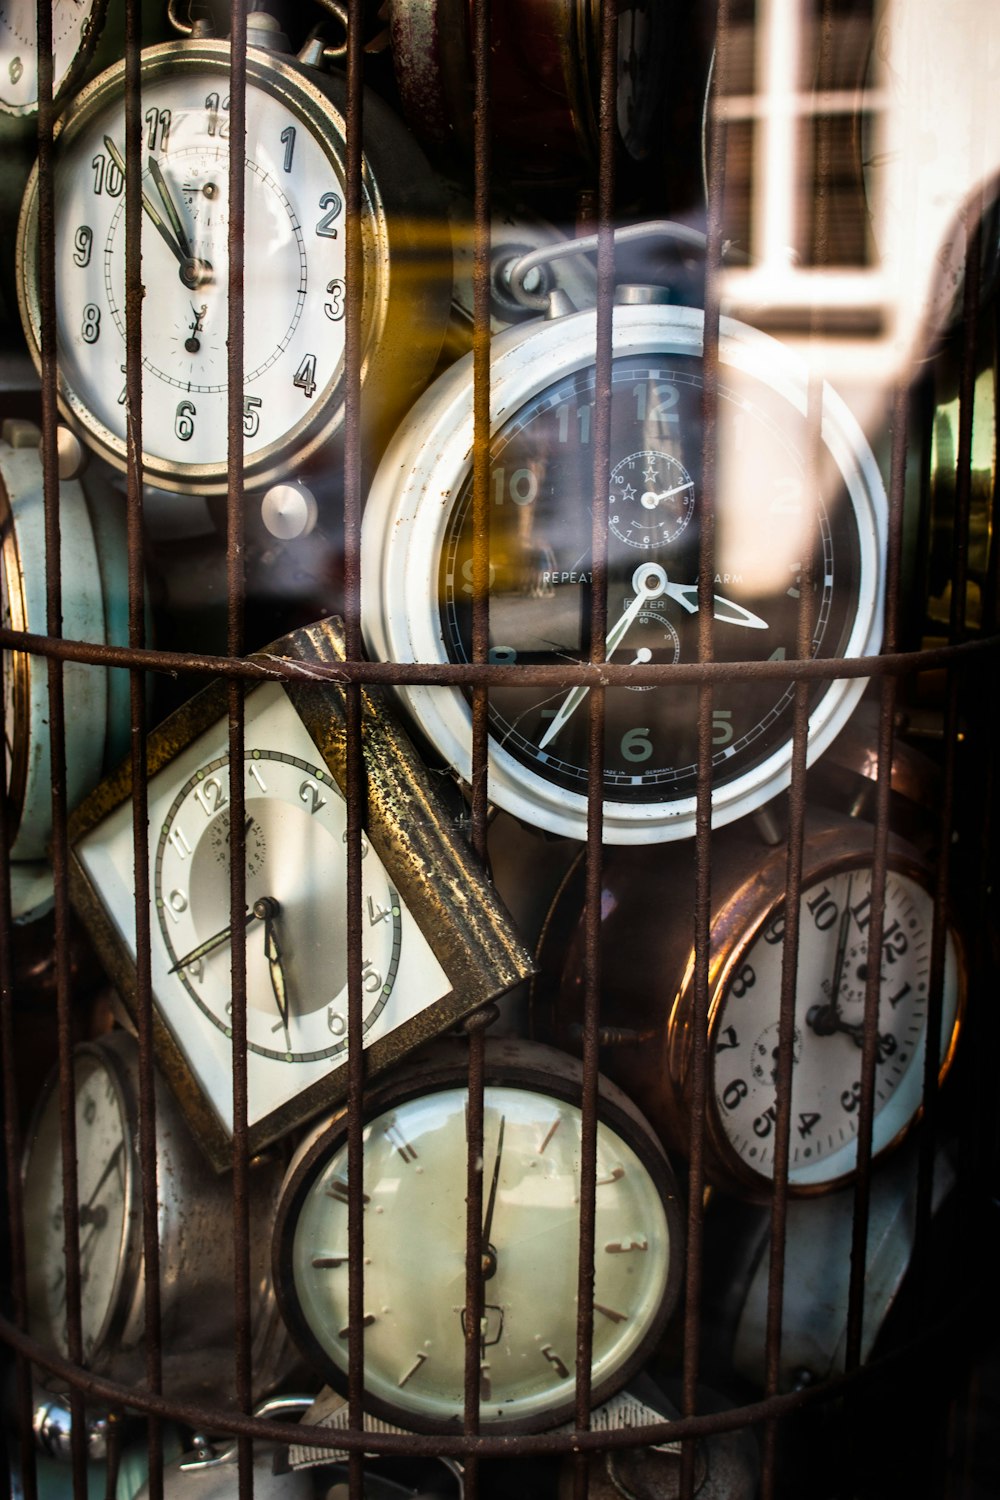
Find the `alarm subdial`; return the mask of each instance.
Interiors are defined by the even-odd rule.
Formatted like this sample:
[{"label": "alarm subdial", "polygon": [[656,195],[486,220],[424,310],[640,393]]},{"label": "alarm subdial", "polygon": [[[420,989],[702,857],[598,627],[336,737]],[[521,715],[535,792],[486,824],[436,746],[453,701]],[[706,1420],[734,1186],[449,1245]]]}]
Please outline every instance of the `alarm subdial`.
[{"label": "alarm subdial", "polygon": [[[246,856],[246,872],[248,880],[257,875],[263,866],[267,851],[267,843],[262,827],[249,809],[245,819],[244,832]],[[230,860],[231,823],[229,808],[221,811],[211,824],[208,834],[209,843],[217,863],[229,869]]]},{"label": "alarm subdial", "polygon": [[[839,995],[840,1009],[845,1020],[860,1022],[863,1017],[868,974],[868,944],[866,939],[851,945],[846,954]],[[880,991],[886,976],[883,971],[879,976]]]},{"label": "alarm subdial", "polygon": [[[779,1023],[775,1022],[764,1029],[755,1040],[751,1049],[750,1064],[751,1072],[758,1083],[772,1088],[776,1087],[778,1066],[779,1042]],[[793,1066],[798,1063],[801,1056],[802,1039],[800,1030],[796,1026],[793,1030],[792,1043]]]},{"label": "alarm subdial", "polygon": [[[680,638],[672,623],[656,610],[649,608],[640,613],[635,620],[632,632],[612,654],[610,660],[619,665],[667,664],[672,665],[679,661],[681,654]],[[652,685],[642,684],[628,684],[628,690],[634,692],[647,692],[652,690]]]},{"label": "alarm subdial", "polygon": [[695,510],[695,483],[684,466],[670,454],[655,450],[640,450],[619,461],[611,471],[609,490],[609,529],[622,543],[639,550],[647,551],[672,544],[687,527]]}]

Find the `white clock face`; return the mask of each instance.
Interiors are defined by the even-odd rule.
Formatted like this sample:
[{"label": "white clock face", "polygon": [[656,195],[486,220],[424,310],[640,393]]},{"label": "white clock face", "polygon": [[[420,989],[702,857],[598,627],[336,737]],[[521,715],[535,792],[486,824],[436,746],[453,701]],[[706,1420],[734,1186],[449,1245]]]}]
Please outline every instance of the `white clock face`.
[{"label": "white clock face", "polygon": [[[830,1183],[855,1168],[856,1159],[871,893],[870,868],[838,872],[807,887],[802,894],[794,1029],[789,1179],[795,1185]],[[774,1172],[775,1098],[784,920],[781,912],[766,925],[731,968],[713,1042],[715,1107],[730,1145],[744,1164],[767,1178]],[[921,1100],[929,997],[933,904],[930,893],[909,876],[891,870],[887,876],[879,981],[879,1004],[873,1152],[888,1144],[913,1119]],[[941,1057],[945,1057],[954,1026],[957,1001],[957,961],[953,935],[947,938]]]},{"label": "white clock face", "polygon": [[[36,109],[38,100],[37,57],[37,0],[0,0],[0,109],[16,114]],[[58,93],[92,25],[96,7],[95,0],[51,0],[53,53],[53,93]]]},{"label": "white clock face", "polygon": [[[366,1126],[364,1147],[365,1235],[365,1383],[370,1396],[423,1423],[447,1425],[460,1420],[463,1412],[466,1207],[466,1089],[451,1088],[402,1103]],[[492,1085],[485,1090],[484,1159],[484,1324],[481,1341],[480,1394],[482,1423],[537,1422],[574,1399],[581,1133],[580,1109],[541,1091]],[[672,1247],[664,1206],[654,1182],[632,1147],[604,1122],[598,1122],[595,1313],[592,1376],[595,1390],[635,1353],[660,1312],[667,1289]],[[347,1372],[347,1145],[336,1151],[312,1182],[297,1219],[292,1254],[295,1293],[305,1320],[329,1361]],[[495,1170],[497,1186],[490,1212],[490,1186]]]},{"label": "white clock face", "polygon": [[[157,295],[145,297],[142,314],[143,446],[149,478],[163,486],[210,489],[224,487],[227,453],[229,218],[229,72],[187,58],[184,66],[166,66],[163,60],[144,79],[142,273]],[[302,81],[297,90],[261,87],[251,74],[246,95],[243,448],[248,480],[284,470],[337,404],[344,346],[345,280],[342,177],[333,147],[293,103],[302,94],[318,109]],[[63,398],[99,449],[122,465],[126,455],[124,105],[120,86],[109,83],[62,135],[56,169],[56,275],[59,288],[57,333]]]},{"label": "white clock face", "polygon": [[[346,892],[346,823],[343,796],[280,685],[266,683],[247,699],[245,738],[246,951],[249,1124],[263,1120],[345,1060],[347,1049]],[[197,737],[149,782],[152,979],[157,1007],[225,1128],[232,1131],[231,927],[229,896],[230,781],[227,722],[222,721]],[[368,841],[363,842],[362,951],[363,1027],[366,1046],[451,991],[451,983]],[[77,844],[77,854],[129,949],[134,953],[131,805],[126,801]]]},{"label": "white clock face", "polygon": [[[74,1062],[82,1338],[84,1355],[88,1360],[100,1349],[118,1296],[124,1268],[125,1241],[129,1226],[130,1184],[130,1132],[120,1088],[111,1072],[93,1052],[78,1052]],[[65,1236],[59,1094],[54,1086],[41,1112],[27,1158],[24,1183],[26,1238],[33,1251],[27,1267],[31,1334],[67,1355]]]}]

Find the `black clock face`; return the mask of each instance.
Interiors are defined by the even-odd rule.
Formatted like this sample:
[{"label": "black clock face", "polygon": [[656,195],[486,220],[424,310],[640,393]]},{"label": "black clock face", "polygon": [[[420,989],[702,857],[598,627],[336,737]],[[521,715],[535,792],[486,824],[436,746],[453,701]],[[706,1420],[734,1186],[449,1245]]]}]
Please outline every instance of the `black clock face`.
[{"label": "black clock face", "polygon": [[[863,592],[858,516],[842,477],[797,406],[763,382],[728,367],[720,375],[715,513],[714,659],[732,663],[797,658],[801,592],[809,589],[808,656],[833,658],[845,652]],[[699,357],[669,354],[617,359],[613,366],[608,532],[608,659],[617,663],[690,663],[698,660],[698,563],[704,512],[702,437],[703,368]],[[533,664],[586,661],[591,655],[594,369],[580,370],[540,392],[499,429],[492,446],[490,484],[490,661]],[[619,802],[664,803],[694,795],[696,777],[698,689],[693,685],[608,689],[603,780],[606,796]],[[514,758],[560,789],[586,794],[588,714],[581,695],[529,686],[501,686],[490,690],[491,734]],[[717,786],[760,768],[790,740],[793,686],[787,681],[746,679],[718,684],[713,695],[713,778]],[[458,497],[442,549],[439,584],[443,636],[450,659],[471,662],[472,536],[471,477]],[[817,683],[810,709],[838,685]]]}]

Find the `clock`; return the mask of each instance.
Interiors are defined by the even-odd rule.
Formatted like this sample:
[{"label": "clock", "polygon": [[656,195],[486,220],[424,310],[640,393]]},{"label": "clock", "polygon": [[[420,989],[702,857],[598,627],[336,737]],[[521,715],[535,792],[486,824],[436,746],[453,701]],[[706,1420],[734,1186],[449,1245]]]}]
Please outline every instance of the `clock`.
[{"label": "clock", "polygon": [[[76,1125],[83,1358],[87,1369],[122,1383],[144,1386],[146,1377],[144,1260],[140,1193],[138,1044],[127,1032],[115,1032],[74,1049],[72,1101]],[[205,1399],[230,1404],[234,1401],[232,1341],[234,1336],[232,1208],[230,1187],[204,1163],[168,1090],[159,1079],[156,1088],[157,1228],[160,1244],[164,1391],[175,1399]],[[53,1074],[42,1091],[28,1132],[22,1170],[27,1258],[28,1324],[32,1337],[64,1357],[68,1355],[62,1149],[58,1076]],[[268,1388],[289,1373],[295,1361],[275,1304],[266,1257],[261,1255],[280,1183],[281,1165],[276,1158],[254,1163],[250,1173],[252,1344],[256,1389]]]},{"label": "clock", "polygon": [[[66,638],[124,646],[128,640],[127,564],[124,511],[91,501],[79,481],[63,480],[58,493],[62,560],[62,632]],[[7,420],[0,431],[0,614],[5,629],[40,635],[47,634],[44,494],[39,429],[26,420]],[[51,753],[49,733],[48,667],[45,658],[14,649],[4,649],[4,699],[6,743],[6,789],[12,861],[33,867],[45,857],[51,830]],[[67,731],[66,768],[68,804],[72,807],[97,784],[104,770],[127,751],[130,718],[128,675],[94,665],[66,661],[62,671]],[[22,903],[32,910],[38,901],[24,891]]]},{"label": "clock", "polygon": [[[37,0],[6,0],[0,12],[0,112],[17,115],[33,114],[38,108],[37,50]],[[68,91],[88,61],[103,25],[106,0],[51,0],[53,61],[52,95],[57,99]]]},{"label": "clock", "polygon": [[[799,946],[792,1042],[792,1113],[788,1182],[793,1196],[825,1191],[848,1182],[856,1169],[863,1031],[872,894],[874,830],[858,819],[810,814],[804,841]],[[773,1188],[779,1019],[785,917],[786,845],[766,848],[745,824],[716,835],[713,843],[705,1169],[709,1182],[744,1196],[766,1198]],[[694,1011],[693,860],[661,861],[645,851],[623,851],[605,869],[602,899],[602,1017],[608,1024],[601,1066],[635,1098],[671,1146],[689,1149]],[[879,968],[878,1030],[872,1153],[877,1158],[901,1141],[920,1114],[929,1010],[934,892],[933,869],[904,841],[890,835]],[[575,889],[571,879],[552,908],[543,967],[559,969],[560,932],[570,932],[550,1022],[555,1036],[579,1047],[580,997],[584,980],[584,936],[573,915]],[[962,939],[950,921],[946,931],[939,1056],[942,1078],[952,1062],[964,1006],[966,973]],[[537,1020],[544,1027],[547,1005],[540,991]]]},{"label": "clock", "polygon": [[[788,662],[797,655],[799,598],[806,575],[813,591],[808,657],[831,660],[873,653],[880,641],[887,503],[873,455],[845,406],[829,387],[822,393],[821,452],[811,466],[807,371],[788,350],[743,325],[723,318],[720,348],[714,626],[715,658],[733,663]],[[512,329],[494,339],[491,381],[489,663],[564,666],[590,659],[595,313],[582,313]],[[608,623],[604,654],[614,664],[690,664],[698,660],[698,564],[702,509],[703,313],[683,306],[623,305],[615,307],[608,521]],[[362,530],[362,619],[369,651],[398,662],[472,662],[472,364],[467,358],[442,375],[410,413],[383,458],[369,495]],[[610,843],[654,842],[693,834],[697,769],[697,685],[644,683],[608,689],[605,696],[604,837]],[[587,738],[586,689],[528,685],[509,678],[490,686],[489,796],[498,806],[549,832],[583,838],[586,830]],[[791,758],[793,680],[777,677],[723,681],[713,695],[713,823],[738,819],[788,786]],[[406,706],[439,753],[467,780],[471,772],[470,703],[459,687],[410,685],[399,688]],[[816,681],[810,696],[809,759],[815,759],[843,726],[863,690],[863,679]]]},{"label": "clock", "polygon": [[[364,1135],[365,1409],[408,1430],[449,1431],[462,1426],[465,1351],[467,1049],[459,1039],[444,1039],[378,1081],[367,1096]],[[485,1214],[483,1233],[484,1310],[480,1373],[480,1423],[490,1432],[538,1430],[570,1418],[574,1411],[581,1136],[581,1066],[565,1054],[517,1040],[486,1039],[484,1104]],[[601,1403],[634,1373],[662,1333],[677,1298],[683,1254],[682,1213],[669,1163],[648,1124],[621,1091],[604,1081],[599,1084],[592,1403]],[[304,1144],[289,1168],[275,1224],[274,1273],[285,1320],[306,1358],[339,1390],[347,1386],[347,1116],[341,1114]]]},{"label": "clock", "polygon": [[[544,0],[516,0],[495,9],[491,17],[490,64],[491,121],[497,167],[520,181],[574,180],[596,165],[599,148],[598,122],[601,36],[601,8],[591,0],[573,0],[555,7]],[[402,108],[412,128],[429,147],[453,147],[462,156],[472,157],[472,7],[467,0],[393,0],[389,7],[389,29],[394,71]],[[641,161],[649,155],[662,101],[672,27],[671,5],[626,0],[618,6],[614,140],[622,163]]]},{"label": "clock", "polygon": [[[339,623],[328,619],[274,642],[257,660],[306,663],[302,673],[247,687],[245,710],[245,805],[248,1118],[250,1149],[256,1151],[346,1092],[347,1018],[347,945],[344,691],[331,670],[344,658]],[[363,868],[361,986],[364,1040],[369,1067],[374,1070],[527,977],[532,963],[461,837],[452,833],[424,769],[380,699],[365,695],[364,726],[368,800]],[[232,1040],[228,687],[224,680],[211,685],[157,728],[148,741],[149,865],[156,1042],[160,1061],[209,1157],[220,1171],[230,1162],[232,1127]],[[71,821],[71,893],[126,1004],[136,1005],[131,772],[127,764],[97,788]]]},{"label": "clock", "polygon": [[[408,135],[376,97],[366,97],[362,212],[364,284],[346,286],[344,80],[280,54],[276,23],[263,13],[248,16],[245,303],[243,429],[245,482],[252,490],[271,485],[320,455],[329,460],[343,434],[345,317],[348,297],[363,303],[362,399],[363,451],[371,451],[387,423],[410,403],[434,365],[447,320],[451,284],[449,251],[439,243],[444,211],[425,162]],[[229,183],[229,44],[219,39],[169,42],[143,51],[143,275],[157,284],[157,297],[145,299],[142,324],[144,478],[160,489],[215,496],[226,490]],[[126,466],[125,331],[124,61],[105,71],[79,94],[57,129],[55,152],[55,246],[60,410],[88,444],[121,469]],[[38,168],[24,193],[17,248],[19,305],[30,351],[40,365],[38,266]]]}]

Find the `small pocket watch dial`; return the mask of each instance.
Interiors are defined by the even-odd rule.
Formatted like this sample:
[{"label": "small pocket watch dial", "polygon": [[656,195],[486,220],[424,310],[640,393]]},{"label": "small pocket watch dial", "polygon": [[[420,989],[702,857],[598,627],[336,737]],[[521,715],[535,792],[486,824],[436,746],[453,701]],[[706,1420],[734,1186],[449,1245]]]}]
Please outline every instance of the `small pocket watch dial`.
[{"label": "small pocket watch dial", "polygon": [[[462,1422],[465,1366],[467,1083],[441,1084],[432,1050],[424,1088],[408,1079],[388,1105],[383,1093],[364,1132],[365,1400],[372,1410],[410,1428],[441,1431]],[[534,1049],[536,1081],[492,1082],[504,1065],[488,1058],[484,1108],[483,1323],[480,1344],[480,1421],[494,1431],[544,1427],[571,1413],[575,1390],[578,1243],[580,1230],[581,1110],[559,1087],[564,1059],[548,1049],[511,1044],[524,1060]],[[679,1276],[682,1233],[668,1166],[638,1112],[608,1117],[606,1082],[597,1130],[595,1275],[592,1377],[595,1402],[605,1399],[641,1361],[674,1305]],[[286,1316],[304,1351],[339,1385],[346,1379],[348,1358],[347,1147],[340,1124],[307,1149],[300,1171],[293,1162],[276,1232],[276,1267]]]},{"label": "small pocket watch dial", "polygon": [[[38,71],[37,0],[3,0],[0,10],[0,112],[22,115],[34,112],[38,106]],[[53,56],[53,94],[57,97],[63,92],[88,54],[100,29],[106,0],[50,0]]]}]

